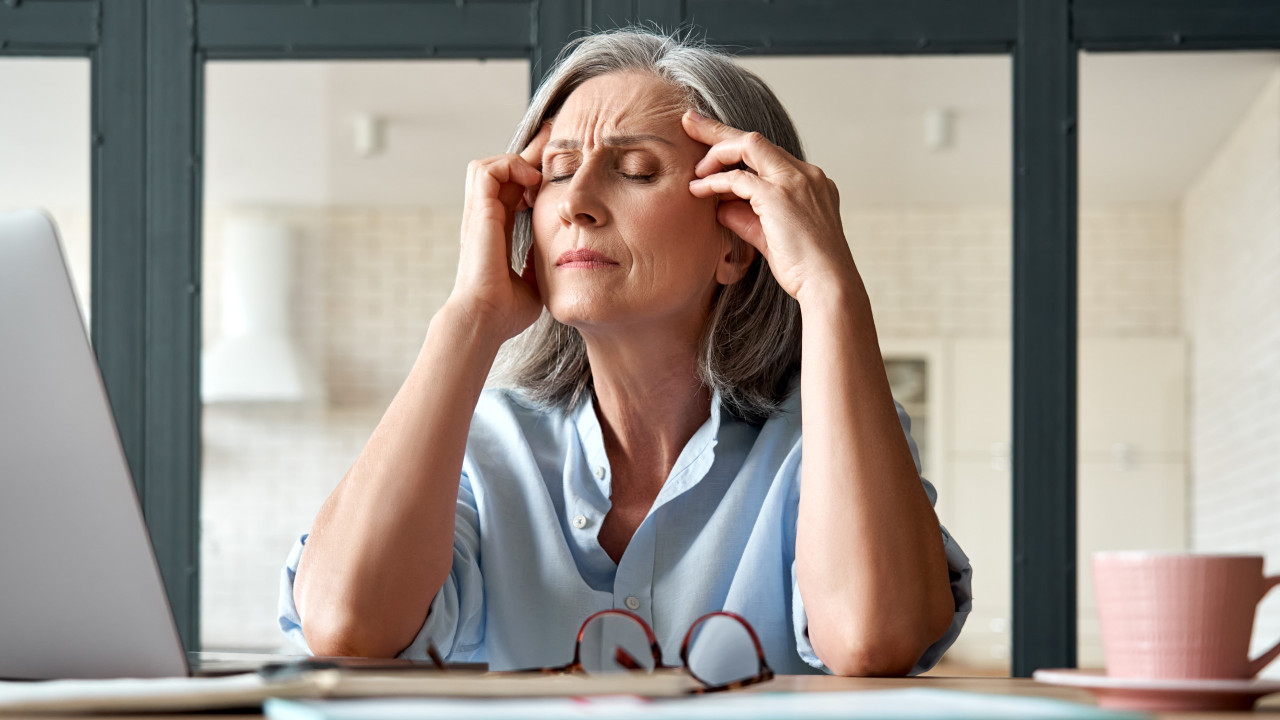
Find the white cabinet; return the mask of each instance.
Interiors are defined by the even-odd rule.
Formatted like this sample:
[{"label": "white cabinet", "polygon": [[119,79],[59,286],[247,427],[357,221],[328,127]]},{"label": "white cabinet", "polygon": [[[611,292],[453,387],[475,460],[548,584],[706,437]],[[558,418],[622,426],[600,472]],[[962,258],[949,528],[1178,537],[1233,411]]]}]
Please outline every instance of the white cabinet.
[{"label": "white cabinet", "polygon": [[[1102,658],[1088,564],[1092,552],[1109,549],[1183,549],[1187,547],[1186,382],[1185,343],[1179,338],[1081,338],[1079,353],[1078,406],[1078,562],[1080,665],[1101,666]],[[943,433],[949,496],[939,516],[968,553],[974,564],[974,611],[950,657],[966,663],[1002,665],[1008,652],[1011,599],[1011,482],[1009,450],[1011,441],[1011,346],[1007,339],[954,339],[942,357],[950,361],[942,373],[949,421]]]},{"label": "white cabinet", "polygon": [[953,400],[953,424],[948,443],[956,460],[1007,461],[1011,435],[1012,389],[1012,362],[1010,342],[1006,339],[957,339],[952,341],[953,364],[946,376]]},{"label": "white cabinet", "polygon": [[1090,566],[1095,551],[1132,549],[1181,550],[1189,547],[1189,483],[1186,450],[1188,381],[1185,340],[1174,337],[1082,338],[1079,355],[1078,428],[1078,663],[1083,667],[1102,667],[1104,660],[1096,614]]},{"label": "white cabinet", "polygon": [[974,666],[1003,666],[1007,664],[1010,646],[1009,624],[1011,589],[1011,499],[1010,472],[1006,469],[995,469],[989,462],[968,460],[953,462],[950,506],[954,511],[954,518],[941,517],[942,521],[969,556],[974,567],[973,582],[974,607],[963,631],[947,656],[951,660]]},{"label": "white cabinet", "polygon": [[1187,377],[1184,341],[1180,338],[1161,337],[1155,338],[1082,338],[1078,358],[1078,448],[1082,461],[1129,464],[1175,460],[1182,463],[1185,458]]},{"label": "white cabinet", "polygon": [[1187,548],[1186,518],[1188,514],[1186,464],[1170,462],[1140,462],[1126,468],[1118,468],[1114,463],[1081,461],[1078,466],[1077,504],[1078,510],[1078,662],[1081,667],[1102,667],[1103,659],[1090,567],[1092,554],[1097,551],[1135,549],[1178,550]]}]

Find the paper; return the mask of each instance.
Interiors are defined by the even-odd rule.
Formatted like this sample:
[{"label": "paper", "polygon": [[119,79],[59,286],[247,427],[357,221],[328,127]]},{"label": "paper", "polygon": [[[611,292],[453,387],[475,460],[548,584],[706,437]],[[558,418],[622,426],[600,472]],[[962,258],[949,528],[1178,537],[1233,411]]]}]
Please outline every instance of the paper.
[{"label": "paper", "polygon": [[1147,717],[1141,714],[1104,710],[1092,705],[1049,699],[917,688],[913,689],[847,692],[781,693],[732,693],[674,700],[646,700],[634,697],[567,698],[524,700],[385,699],[369,700],[293,701],[272,698],[264,705],[267,716],[273,720],[500,720],[556,718],[607,718],[614,720],[637,718],[656,718],[660,720],[707,720],[725,718],[736,720],[823,720],[872,718],[890,720],[938,719],[1101,720],[1124,720]]},{"label": "paper", "polygon": [[686,694],[699,683],[683,672],[623,673],[608,675],[545,675],[538,673],[441,672],[433,670],[413,670],[382,672],[327,669],[312,671],[282,679],[267,680],[255,673],[209,678],[66,680],[39,682],[0,682],[0,715],[19,713],[128,712],[181,711],[259,707],[267,697],[300,699],[313,698],[413,696],[455,697],[549,697],[610,695],[623,693],[649,697],[672,697]]},{"label": "paper", "polygon": [[305,696],[312,684],[305,679],[270,685],[255,673],[220,677],[200,678],[122,679],[96,680],[60,680],[36,682],[0,682],[0,714],[47,712],[73,713],[88,712],[185,711],[194,710],[251,707],[260,704],[264,698],[277,691],[292,697]]}]

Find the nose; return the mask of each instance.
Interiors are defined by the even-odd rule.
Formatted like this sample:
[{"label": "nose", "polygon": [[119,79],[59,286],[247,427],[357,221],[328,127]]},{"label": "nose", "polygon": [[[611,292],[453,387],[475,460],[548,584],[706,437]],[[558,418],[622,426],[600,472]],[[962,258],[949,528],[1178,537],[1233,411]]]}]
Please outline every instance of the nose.
[{"label": "nose", "polygon": [[559,202],[558,209],[560,217],[566,226],[578,225],[586,227],[601,227],[609,221],[609,214],[601,194],[600,184],[584,164],[569,181],[569,186]]}]

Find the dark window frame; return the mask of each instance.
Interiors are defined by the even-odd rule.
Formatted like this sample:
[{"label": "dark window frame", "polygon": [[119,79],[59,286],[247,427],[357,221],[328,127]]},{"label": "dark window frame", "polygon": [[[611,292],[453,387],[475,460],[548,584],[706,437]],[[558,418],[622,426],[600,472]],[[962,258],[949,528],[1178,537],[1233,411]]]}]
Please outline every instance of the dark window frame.
[{"label": "dark window frame", "polygon": [[1036,668],[1076,665],[1076,384],[1077,60],[1079,51],[1280,50],[1280,5],[1270,0],[938,0],[372,0],[4,0],[0,7],[0,56],[88,57],[92,65],[92,338],[181,633],[189,649],[199,647],[200,283],[203,67],[208,59],[320,59],[470,57],[528,57],[535,83],[567,39],[580,30],[640,21],[670,28],[690,21],[705,30],[709,40],[751,54],[1012,54],[1014,142],[1013,336],[1013,675],[1026,677]]}]

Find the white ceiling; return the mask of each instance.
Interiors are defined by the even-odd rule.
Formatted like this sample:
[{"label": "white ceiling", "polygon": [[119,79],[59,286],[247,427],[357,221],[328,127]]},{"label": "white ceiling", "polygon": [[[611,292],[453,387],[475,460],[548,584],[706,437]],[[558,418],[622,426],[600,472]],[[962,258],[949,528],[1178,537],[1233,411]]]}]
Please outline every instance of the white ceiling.
[{"label": "white ceiling", "polygon": [[[417,205],[458,205],[467,159],[502,152],[527,98],[527,64],[522,61],[436,61],[412,62],[216,62],[207,66],[206,201],[211,205],[262,203]],[[810,157],[838,181],[846,205],[955,203],[1008,206],[1011,189],[1011,65],[1008,57],[743,58],[742,62],[770,82],[797,122]],[[1080,64],[1081,204],[1173,203],[1178,200],[1269,82],[1280,82],[1280,53],[1083,54]],[[88,73],[85,61],[2,59],[0,67],[0,205],[60,205],[88,203]],[[364,111],[388,117],[385,153],[359,158],[352,143],[351,119]],[[954,146],[932,153],[924,145],[924,114],[938,107],[954,113]]]},{"label": "white ceiling", "polygon": [[1280,81],[1280,53],[1082,54],[1080,65],[1080,158],[1081,200],[1086,203],[1177,201],[1202,172],[1270,82]]}]

